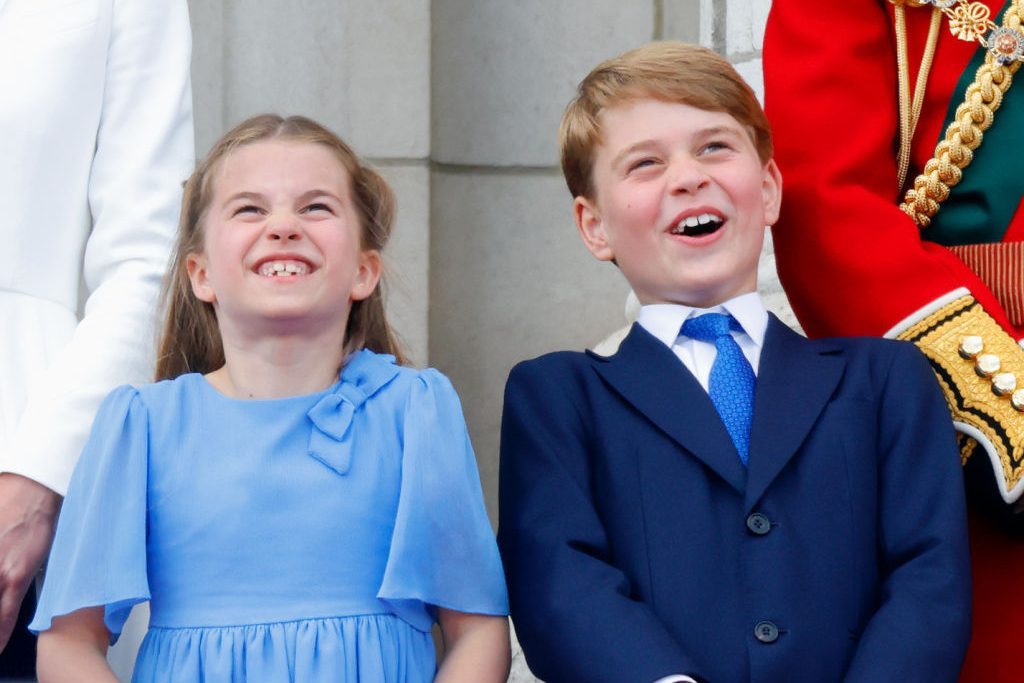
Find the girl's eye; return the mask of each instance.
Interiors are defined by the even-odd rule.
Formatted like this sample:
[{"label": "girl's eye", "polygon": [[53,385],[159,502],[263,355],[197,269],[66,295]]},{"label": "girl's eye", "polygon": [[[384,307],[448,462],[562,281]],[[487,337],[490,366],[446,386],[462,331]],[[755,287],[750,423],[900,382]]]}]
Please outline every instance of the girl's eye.
[{"label": "girl's eye", "polygon": [[314,203],[304,208],[304,212],[308,213],[321,211],[332,212],[331,207],[324,203]]},{"label": "girl's eye", "polygon": [[233,215],[250,214],[257,214],[261,212],[261,210],[258,206],[254,205],[245,205],[237,208],[233,213]]},{"label": "girl's eye", "polygon": [[730,149],[727,143],[720,141],[714,141],[709,143],[708,143],[703,147],[702,151],[706,153],[713,152]]}]

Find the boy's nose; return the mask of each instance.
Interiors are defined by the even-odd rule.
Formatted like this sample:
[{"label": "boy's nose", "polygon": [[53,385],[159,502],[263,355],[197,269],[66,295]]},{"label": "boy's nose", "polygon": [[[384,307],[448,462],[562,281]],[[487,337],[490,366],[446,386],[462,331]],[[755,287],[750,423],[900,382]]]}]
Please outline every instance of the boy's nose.
[{"label": "boy's nose", "polygon": [[670,168],[670,190],[674,193],[691,193],[695,192],[708,184],[709,178],[702,166],[698,161],[691,159],[675,161]]}]

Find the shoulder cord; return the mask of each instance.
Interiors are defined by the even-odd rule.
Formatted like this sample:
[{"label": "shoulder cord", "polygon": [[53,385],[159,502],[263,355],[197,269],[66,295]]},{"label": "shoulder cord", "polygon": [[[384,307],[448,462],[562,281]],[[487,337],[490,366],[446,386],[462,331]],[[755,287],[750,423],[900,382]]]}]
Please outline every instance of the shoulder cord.
[{"label": "shoulder cord", "polygon": [[[1019,0],[1014,0],[1005,13],[1002,27],[998,28],[989,20],[987,7],[976,2],[969,3],[964,0],[930,0],[935,9],[951,16],[950,28],[958,38],[977,41],[988,49],[984,62],[977,70],[974,81],[966,90],[964,102],[957,108],[954,119],[936,147],[933,158],[927,162],[922,173],[915,178],[913,188],[907,190],[900,208],[912,218],[922,230],[926,228],[950,193],[950,188],[959,183],[966,167],[971,163],[974,152],[982,142],[983,134],[993,124],[995,111],[1001,106],[1003,96],[1012,83],[1012,76],[1019,69],[1024,48],[1024,37],[1020,32],[1024,11]],[[917,123],[913,110],[905,116],[901,90],[901,140],[900,159],[901,169],[905,155],[909,167],[909,138],[904,129],[904,120]],[[897,53],[903,43],[905,65],[905,25],[897,18]],[[924,94],[920,79],[915,89],[915,103],[919,93]],[[905,0],[894,0],[898,14]],[[927,60],[932,59],[933,47],[924,55]],[[949,9],[959,1],[955,10]],[[991,29],[987,39],[984,34]]]},{"label": "shoulder cord", "polygon": [[898,189],[902,191],[909,167],[911,145],[922,107],[927,82],[935,51],[942,14],[938,8],[933,8],[927,42],[915,83],[913,101],[909,99],[909,73],[905,16],[905,5],[898,1],[895,6],[895,22],[899,94],[900,142],[898,162]]}]

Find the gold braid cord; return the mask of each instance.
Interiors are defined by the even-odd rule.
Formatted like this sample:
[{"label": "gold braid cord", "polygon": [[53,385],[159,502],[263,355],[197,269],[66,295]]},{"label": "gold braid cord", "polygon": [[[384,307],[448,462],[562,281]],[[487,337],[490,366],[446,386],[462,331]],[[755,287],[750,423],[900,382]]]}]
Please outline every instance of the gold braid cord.
[{"label": "gold braid cord", "polygon": [[[950,188],[959,183],[965,168],[971,163],[974,151],[981,144],[984,132],[990,128],[1005,93],[1011,85],[1013,75],[1021,65],[1020,59],[1016,58],[1004,64],[997,51],[988,50],[985,61],[977,70],[974,81],[967,89],[964,102],[957,108],[953,122],[947,127],[944,139],[938,143],[933,157],[914,181],[914,186],[907,191],[900,208],[912,218],[921,229],[926,228],[950,193]],[[1019,0],[1015,0],[1006,11],[1003,24],[1005,28],[1019,32],[1024,18],[1024,8]]]},{"label": "gold braid cord", "polygon": [[933,8],[928,37],[915,84],[912,101],[909,92],[909,72],[904,2],[895,2],[894,12],[897,54],[899,93],[900,139],[897,188],[901,190],[904,186],[910,162],[911,145],[923,105],[925,90],[937,43],[942,14],[939,8]]},{"label": "gold braid cord", "polygon": [[[972,296],[968,295],[957,299],[924,318],[900,334],[899,338],[914,342],[927,356],[936,374],[956,422],[969,427],[967,431],[983,445],[993,461],[1004,499],[1011,503],[1019,497],[1024,486],[1018,487],[1024,476],[1024,387],[1024,357],[1024,352],[982,308]],[[968,444],[961,438],[961,456],[966,459]]]},{"label": "gold braid cord", "polygon": [[961,458],[961,464],[965,465],[973,453],[977,445],[976,441],[962,432],[957,432],[956,435]]}]

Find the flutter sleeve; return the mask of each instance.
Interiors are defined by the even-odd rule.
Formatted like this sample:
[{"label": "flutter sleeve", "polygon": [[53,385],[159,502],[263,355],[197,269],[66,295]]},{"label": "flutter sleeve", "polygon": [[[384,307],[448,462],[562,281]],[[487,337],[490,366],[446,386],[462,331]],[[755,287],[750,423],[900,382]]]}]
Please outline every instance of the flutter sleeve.
[{"label": "flutter sleeve", "polygon": [[37,610],[29,628],[36,633],[50,629],[54,617],[65,615],[83,608],[101,606],[105,608],[104,622],[111,635],[111,645],[116,641],[134,604],[150,599],[146,558],[148,439],[148,420],[145,406],[134,387],[124,386],[113,391],[103,402],[94,421],[91,433],[74,472],[60,515]]},{"label": "flutter sleeve", "polygon": [[476,462],[458,398],[449,381],[437,371],[425,370],[416,378],[406,405],[404,417],[402,479],[395,526],[384,578],[378,594],[399,616],[421,630],[428,630],[434,620],[434,607],[479,614],[506,615],[509,611],[503,573],[494,535],[486,514]]}]

